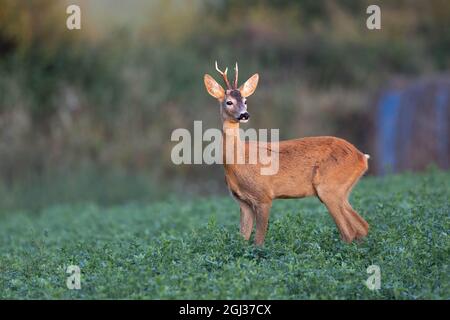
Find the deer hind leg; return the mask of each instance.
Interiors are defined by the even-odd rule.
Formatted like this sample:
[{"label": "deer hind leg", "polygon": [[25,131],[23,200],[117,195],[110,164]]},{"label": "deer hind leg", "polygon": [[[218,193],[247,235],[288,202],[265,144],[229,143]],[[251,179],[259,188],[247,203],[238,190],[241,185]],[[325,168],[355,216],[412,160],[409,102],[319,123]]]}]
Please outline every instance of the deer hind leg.
[{"label": "deer hind leg", "polygon": [[344,203],[344,210],[346,215],[347,215],[350,221],[351,218],[352,224],[353,226],[356,231],[356,239],[360,239],[364,237],[368,234],[369,225],[351,206],[347,199],[346,199]]},{"label": "deer hind leg", "polygon": [[256,228],[255,241],[255,245],[260,246],[262,246],[264,242],[267,229],[268,225],[269,218],[271,205],[271,201],[270,203],[261,203],[255,206],[256,220]]},{"label": "deer hind leg", "polygon": [[353,224],[345,210],[343,210],[345,201],[344,197],[337,194],[330,190],[323,188],[318,187],[316,188],[319,199],[324,203],[333,219],[340,233],[342,240],[349,243],[352,242],[357,235],[357,231],[355,229]]},{"label": "deer hind leg", "polygon": [[368,235],[369,224],[353,209],[348,200],[350,194],[352,189],[367,169],[364,169],[356,173],[354,177],[350,181],[349,185],[345,191],[345,198],[344,205],[343,209],[349,220],[352,221],[355,230],[357,231],[356,238],[360,239]]},{"label": "deer hind leg", "polygon": [[240,207],[240,232],[242,236],[243,236],[245,240],[249,240],[253,229],[254,221],[254,213],[252,208],[246,203],[242,201],[239,201]]},{"label": "deer hind leg", "polygon": [[367,159],[363,158],[363,162],[352,168],[352,170],[346,173],[342,171],[338,173],[335,171],[322,174],[315,166],[313,173],[313,183],[318,197],[327,207],[335,222],[339,230],[344,241],[350,242],[355,238],[361,238],[367,235],[368,231],[368,224],[351,206],[348,200],[349,195],[353,187],[364,173],[367,169]]},{"label": "deer hind leg", "polygon": [[360,239],[367,236],[369,227],[368,223],[354,210],[350,204],[348,199],[352,189],[359,180],[366,170],[368,166],[363,166],[358,170],[349,175],[351,177],[345,180],[341,185],[339,189],[343,196],[343,200],[341,208],[342,213],[346,218],[348,222],[356,232],[355,238]]}]

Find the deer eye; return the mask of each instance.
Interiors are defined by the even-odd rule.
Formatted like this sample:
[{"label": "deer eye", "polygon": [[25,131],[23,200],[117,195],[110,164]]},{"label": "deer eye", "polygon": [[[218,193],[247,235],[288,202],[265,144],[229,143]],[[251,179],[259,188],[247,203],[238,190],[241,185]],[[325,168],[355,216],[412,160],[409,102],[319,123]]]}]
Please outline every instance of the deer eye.
[{"label": "deer eye", "polygon": [[227,105],[231,105],[234,103],[231,101],[227,101],[226,103]]}]

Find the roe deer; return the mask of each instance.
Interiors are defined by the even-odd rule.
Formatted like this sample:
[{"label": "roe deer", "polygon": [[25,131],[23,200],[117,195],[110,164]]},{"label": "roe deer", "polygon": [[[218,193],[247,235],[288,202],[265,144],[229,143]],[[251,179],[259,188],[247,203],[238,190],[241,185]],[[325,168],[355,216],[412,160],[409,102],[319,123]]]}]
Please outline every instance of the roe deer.
[{"label": "roe deer", "polygon": [[[310,196],[316,196],[324,203],[335,222],[338,228],[342,239],[348,243],[366,236],[368,232],[369,225],[350,205],[348,198],[352,188],[368,168],[368,161],[369,155],[362,153],[350,143],[342,139],[329,136],[322,136],[280,141],[278,146],[279,158],[279,171],[272,175],[260,175],[261,163],[247,164],[224,163],[226,182],[231,193],[240,205],[240,232],[245,239],[249,240],[255,219],[256,223],[255,245],[263,245],[268,225],[270,210],[273,199],[282,198],[300,198]],[[246,98],[255,92],[260,75],[255,74],[238,88],[238,67],[236,62],[235,73],[235,79],[232,87],[227,78],[227,72],[228,68],[223,71],[219,69],[216,61],[216,69],[222,76],[226,85],[226,90],[220,85],[208,74],[204,74],[204,83],[208,93],[220,101],[220,112],[223,124],[222,145],[224,158],[227,151],[225,147],[228,139],[233,139],[235,149],[242,150],[246,156],[250,145],[253,141],[241,141],[239,135],[239,122],[248,122],[249,116]],[[270,144],[266,143],[266,147],[269,152],[277,152],[270,149]]]}]

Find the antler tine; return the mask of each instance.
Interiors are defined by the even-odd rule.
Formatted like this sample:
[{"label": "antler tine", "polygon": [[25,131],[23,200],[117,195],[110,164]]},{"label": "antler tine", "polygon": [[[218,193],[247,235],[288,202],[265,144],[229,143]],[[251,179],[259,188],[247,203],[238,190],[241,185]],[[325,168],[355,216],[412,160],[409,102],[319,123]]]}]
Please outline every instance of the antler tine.
[{"label": "antler tine", "polygon": [[235,75],[234,88],[237,89],[238,87],[238,64],[236,61],[235,68]]},{"label": "antler tine", "polygon": [[226,70],[222,72],[218,67],[217,61],[215,61],[215,67],[216,69],[223,77],[227,87],[227,89],[232,89],[232,88],[228,80],[227,75],[228,68],[224,69]]},{"label": "antler tine", "polygon": [[218,67],[218,64],[216,60],[215,62],[215,67],[218,72],[222,75],[226,74],[227,73],[227,69],[228,69],[227,67],[223,73]]}]

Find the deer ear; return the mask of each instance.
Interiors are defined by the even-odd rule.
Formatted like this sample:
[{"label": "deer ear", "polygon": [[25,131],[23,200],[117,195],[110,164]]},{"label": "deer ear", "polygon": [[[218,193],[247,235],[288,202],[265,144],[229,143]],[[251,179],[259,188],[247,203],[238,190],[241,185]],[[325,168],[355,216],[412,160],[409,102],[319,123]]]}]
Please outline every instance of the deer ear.
[{"label": "deer ear", "polygon": [[243,97],[247,97],[253,94],[256,89],[259,80],[259,76],[257,73],[250,77],[244,84],[243,83],[239,89],[240,92]]},{"label": "deer ear", "polygon": [[225,96],[225,92],[222,86],[217,83],[209,74],[205,74],[204,77],[204,82],[206,89],[210,95],[216,98],[216,99],[223,100]]}]

